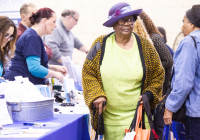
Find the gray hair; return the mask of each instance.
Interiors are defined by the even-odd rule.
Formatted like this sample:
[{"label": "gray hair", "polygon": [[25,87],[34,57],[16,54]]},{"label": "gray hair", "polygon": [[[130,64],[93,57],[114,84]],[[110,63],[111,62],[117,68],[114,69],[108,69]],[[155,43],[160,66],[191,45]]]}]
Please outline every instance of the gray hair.
[{"label": "gray hair", "polygon": [[77,13],[73,10],[64,10],[61,14],[62,17],[71,16],[69,15],[73,16]]}]

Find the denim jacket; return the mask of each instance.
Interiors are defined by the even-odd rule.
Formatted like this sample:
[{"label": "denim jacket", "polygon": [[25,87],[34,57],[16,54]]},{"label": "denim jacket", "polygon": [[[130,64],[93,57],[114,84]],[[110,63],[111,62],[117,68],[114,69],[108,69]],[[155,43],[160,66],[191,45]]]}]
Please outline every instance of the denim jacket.
[{"label": "denim jacket", "polygon": [[[190,33],[190,35],[185,37],[184,38],[179,44],[173,58],[174,62],[173,68],[174,66],[174,74],[172,80],[172,85],[171,83],[172,90],[166,101],[166,108],[171,111],[175,113],[176,111],[180,109],[184,102],[186,103],[186,109],[187,107],[186,115],[192,117],[200,117],[200,66],[199,68],[200,62],[200,58],[199,60],[200,54],[200,30],[198,30]],[[194,42],[190,36],[194,36],[197,45],[197,49],[196,50]]]}]

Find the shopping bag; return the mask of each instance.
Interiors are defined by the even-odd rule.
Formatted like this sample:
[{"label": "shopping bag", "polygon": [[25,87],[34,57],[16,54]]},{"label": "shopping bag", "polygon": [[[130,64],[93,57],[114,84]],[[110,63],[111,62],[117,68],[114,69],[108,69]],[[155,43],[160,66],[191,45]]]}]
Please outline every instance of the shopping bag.
[{"label": "shopping bag", "polygon": [[178,137],[175,124],[173,120],[171,125],[165,125],[164,129],[163,136],[162,140],[168,140],[169,138],[170,127],[172,127],[172,135],[173,133],[172,138],[169,139],[175,140],[179,140]]},{"label": "shopping bag", "polygon": [[[96,136],[96,132],[93,128],[91,131],[90,138],[90,140],[96,140],[95,138]],[[103,139],[103,135],[98,135],[97,140],[104,140]]]},{"label": "shopping bag", "polygon": [[[145,129],[144,120],[144,112],[142,108],[142,105],[140,105],[141,100],[140,102],[139,100],[135,113],[134,118],[132,122],[128,131],[131,132],[133,132],[134,130],[135,134],[134,139],[131,140],[154,140],[159,139],[159,137],[156,133],[154,129],[153,123],[152,120],[152,115],[150,111],[150,106],[148,97],[146,95],[142,95],[142,99],[144,103],[144,109],[146,112],[150,126],[151,129]],[[130,137],[126,136],[127,135],[126,133],[124,139],[125,138],[129,138]]]},{"label": "shopping bag", "polygon": [[139,107],[137,113],[137,118],[135,130],[136,135],[135,136],[134,140],[149,140],[150,138],[150,129],[143,129],[142,126],[144,122],[142,122],[142,105],[139,105]]},{"label": "shopping bag", "polygon": [[179,122],[174,121],[177,132],[177,133],[179,140],[185,140],[185,129],[183,124]]}]

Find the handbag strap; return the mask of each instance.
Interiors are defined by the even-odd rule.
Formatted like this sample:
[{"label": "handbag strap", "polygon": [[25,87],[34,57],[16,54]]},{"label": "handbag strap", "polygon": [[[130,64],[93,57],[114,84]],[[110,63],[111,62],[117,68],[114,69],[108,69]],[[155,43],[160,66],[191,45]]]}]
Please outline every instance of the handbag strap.
[{"label": "handbag strap", "polygon": [[159,137],[156,132],[155,132],[153,123],[152,116],[150,109],[150,106],[149,99],[146,95],[142,95],[142,98],[144,106],[148,119],[150,126],[151,129],[155,139],[159,139]]},{"label": "handbag strap", "polygon": [[[143,94],[142,97],[142,99],[146,113],[146,115],[147,115],[150,126],[151,129],[155,139],[159,139],[159,137],[156,132],[155,132],[153,123],[152,118],[152,113],[151,115],[149,100],[147,96]],[[133,120],[129,129],[130,131],[135,130],[137,126],[137,123],[138,109],[141,101],[138,101],[138,102],[135,114]]]},{"label": "handbag strap", "polygon": [[178,140],[178,135],[176,129],[175,123],[176,122],[172,121],[172,128],[173,134],[176,139],[177,140]]},{"label": "handbag strap", "polygon": [[162,140],[168,140],[169,130],[169,125],[165,125],[164,129],[163,136]]},{"label": "handbag strap", "polygon": [[139,107],[141,101],[138,101],[138,102],[135,112],[134,117],[130,126],[129,129],[131,132],[134,128],[135,131],[136,122],[137,116],[137,111]]},{"label": "handbag strap", "polygon": [[163,136],[162,140],[168,140],[169,132],[170,126],[172,127],[173,135],[175,139],[176,137],[176,140],[178,140],[178,137],[176,129],[175,123],[173,120],[171,125],[167,125],[165,125],[164,129]]},{"label": "handbag strap", "polygon": [[[95,140],[98,140],[98,135],[103,135],[104,133],[104,124],[103,117],[103,113],[99,114],[98,115],[98,120],[96,132],[95,136]],[[93,115],[93,127],[94,125],[94,116],[97,114],[95,113],[99,111],[96,111],[96,107],[94,106],[93,106],[93,113],[92,111]],[[103,104],[102,109],[107,103],[107,101],[104,101]]]},{"label": "handbag strap", "polygon": [[189,36],[193,39],[196,49],[197,49],[196,41],[194,37],[195,36]]},{"label": "handbag strap", "polygon": [[[143,122],[142,121],[142,105],[139,105],[137,112],[137,116],[135,130],[136,130],[142,126],[142,123],[145,123]],[[140,124],[141,124],[141,125],[140,126]]]}]

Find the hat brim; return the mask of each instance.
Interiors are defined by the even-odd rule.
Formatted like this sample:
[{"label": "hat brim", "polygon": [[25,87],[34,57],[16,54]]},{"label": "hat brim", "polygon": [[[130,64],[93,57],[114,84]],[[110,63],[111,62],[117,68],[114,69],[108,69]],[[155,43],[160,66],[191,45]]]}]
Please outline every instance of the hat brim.
[{"label": "hat brim", "polygon": [[110,27],[112,27],[114,23],[115,23],[121,19],[125,18],[125,17],[133,15],[131,16],[138,16],[142,13],[142,9],[138,9],[124,14],[123,14],[110,19],[103,24],[103,26]]}]

